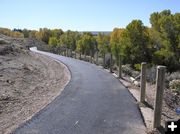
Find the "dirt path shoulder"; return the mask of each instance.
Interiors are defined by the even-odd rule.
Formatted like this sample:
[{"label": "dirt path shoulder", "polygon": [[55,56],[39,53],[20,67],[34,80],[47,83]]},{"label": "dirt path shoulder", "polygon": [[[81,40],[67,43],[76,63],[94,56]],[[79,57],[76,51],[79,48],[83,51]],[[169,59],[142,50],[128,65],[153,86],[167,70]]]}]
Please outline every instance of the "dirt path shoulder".
[{"label": "dirt path shoulder", "polygon": [[70,73],[67,67],[63,64],[55,61],[47,57],[31,52],[21,53],[4,55],[0,55],[0,133],[9,133],[18,126],[22,123],[31,118],[35,113],[39,111],[48,104],[56,97],[58,96],[70,80]]}]

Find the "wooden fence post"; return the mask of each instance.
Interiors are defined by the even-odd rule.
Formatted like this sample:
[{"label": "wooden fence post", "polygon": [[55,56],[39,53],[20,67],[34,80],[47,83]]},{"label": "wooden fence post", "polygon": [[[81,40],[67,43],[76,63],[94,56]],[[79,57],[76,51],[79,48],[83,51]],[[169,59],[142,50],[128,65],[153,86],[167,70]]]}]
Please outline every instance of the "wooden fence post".
[{"label": "wooden fence post", "polygon": [[81,53],[80,51],[80,55],[79,59],[81,60]]},{"label": "wooden fence post", "polygon": [[96,65],[98,65],[98,50],[96,53]]},{"label": "wooden fence post", "polygon": [[74,51],[75,52],[74,55],[75,60],[76,58],[76,51]]},{"label": "wooden fence post", "polygon": [[143,103],[145,102],[146,86],[146,62],[142,62],[141,65],[141,73],[140,77],[141,75],[140,82],[140,102]]},{"label": "wooden fence post", "polygon": [[121,59],[121,55],[119,55],[119,62],[118,75],[119,78],[122,78],[122,66]]},{"label": "wooden fence post", "polygon": [[162,110],[163,94],[165,85],[164,80],[165,82],[165,77],[166,67],[164,66],[159,66],[157,67],[156,80],[156,95],[154,107],[154,117],[153,124],[153,128],[159,128],[161,125],[161,116]]},{"label": "wooden fence post", "polygon": [[68,49],[66,49],[66,57],[68,57]]},{"label": "wooden fence post", "polygon": [[92,51],[90,51],[90,52],[90,61],[92,64],[93,58],[92,54],[93,55]]},{"label": "wooden fence post", "polygon": [[105,51],[103,54],[103,68],[105,68]]},{"label": "wooden fence post", "polygon": [[113,72],[112,67],[113,66],[112,63],[113,62],[112,53],[110,53],[110,66],[109,70],[110,68],[110,73],[112,73]]},{"label": "wooden fence post", "polygon": [[70,49],[70,57],[72,57],[72,49]]},{"label": "wooden fence post", "polygon": [[85,62],[86,60],[86,53],[85,51],[84,60]]}]

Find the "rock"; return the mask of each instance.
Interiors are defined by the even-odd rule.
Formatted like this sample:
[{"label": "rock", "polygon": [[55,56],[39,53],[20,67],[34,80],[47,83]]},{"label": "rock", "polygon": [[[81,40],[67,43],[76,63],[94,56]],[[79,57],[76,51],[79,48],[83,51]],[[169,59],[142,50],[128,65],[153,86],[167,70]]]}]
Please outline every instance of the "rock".
[{"label": "rock", "polygon": [[136,81],[135,81],[132,83],[136,86],[140,87],[140,82]]},{"label": "rock", "polygon": [[140,87],[138,86],[140,86],[140,82],[138,82],[135,78],[131,77],[130,78],[131,82],[136,86]]}]

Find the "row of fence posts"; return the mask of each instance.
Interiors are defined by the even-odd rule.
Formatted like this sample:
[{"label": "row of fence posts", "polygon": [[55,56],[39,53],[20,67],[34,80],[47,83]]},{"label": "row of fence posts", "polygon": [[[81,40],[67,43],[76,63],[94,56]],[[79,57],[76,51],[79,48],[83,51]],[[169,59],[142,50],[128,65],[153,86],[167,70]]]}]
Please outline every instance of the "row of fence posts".
[{"label": "row of fence posts", "polygon": [[[97,50],[95,60],[93,60],[93,56],[94,58],[92,51],[90,54],[90,62],[92,63],[96,63],[94,64],[99,65],[99,58],[98,60],[99,56],[99,52]],[[71,49],[66,49],[60,53],[64,56],[69,57],[73,57],[73,54]],[[118,77],[121,78],[121,67],[122,69],[121,65],[122,67],[121,60],[121,56],[118,58],[120,59],[118,67],[119,72],[118,70]],[[109,69],[112,74],[113,71],[112,67],[113,65],[113,57],[111,53],[110,56],[110,64]],[[103,61],[102,65],[105,69],[105,53],[102,54]],[[76,60],[77,56],[77,52],[75,51],[74,51],[74,57]],[[79,53],[79,58],[81,61],[82,57],[82,53]],[[85,61],[87,56],[85,53],[84,56]]]},{"label": "row of fence posts", "polygon": [[[95,61],[93,61],[93,55],[91,51],[90,57],[91,55],[90,61],[91,63],[95,63],[96,65],[100,64],[98,63],[99,61],[98,57],[99,59],[99,53],[97,50],[96,54]],[[119,56],[119,60],[118,64],[119,62],[118,69],[118,77],[121,78],[122,76],[122,70],[121,72],[122,69],[121,56]],[[62,56],[63,55],[67,57],[72,57],[73,53],[72,55],[72,50],[70,49],[64,49],[66,50],[62,52]],[[113,58],[111,57],[113,57],[111,53],[110,56],[110,67],[109,68],[111,73],[113,72],[112,65],[113,67],[113,62],[112,64]],[[105,69],[105,53],[101,56],[104,56],[102,57],[103,59],[103,65],[102,65]],[[77,57],[77,53],[78,52],[74,51],[74,56],[75,60]],[[79,54],[79,58],[81,61],[82,57],[82,55],[80,52]],[[86,53],[84,56],[84,59],[86,59]]]},{"label": "row of fence posts", "polygon": [[[156,128],[162,127],[161,126],[161,118],[162,110],[163,94],[165,86],[165,77],[166,67],[164,66],[157,66],[156,77],[156,92],[154,106],[153,124],[153,129]],[[141,65],[141,74],[140,91],[140,103],[145,103],[146,87],[146,64],[144,61]]]},{"label": "row of fence posts", "polygon": [[[163,95],[165,84],[164,85],[165,80],[165,76],[166,68],[165,66],[157,66],[156,77],[156,92],[154,106],[153,124],[153,129],[155,128],[159,128],[161,125],[161,117],[162,109]],[[147,64],[146,62],[142,62],[141,65],[140,83],[140,103],[145,103],[146,89],[146,70]],[[121,78],[122,76],[122,57],[120,54],[119,58],[118,73],[118,77]],[[111,53],[110,56],[110,65],[109,70],[112,74],[113,71],[112,66],[112,61],[113,61],[112,57],[113,57]],[[98,51],[96,54],[95,60],[95,64],[98,65],[99,58]],[[103,55],[103,66],[105,69],[105,52]],[[93,59],[92,53],[89,55],[91,56],[90,61],[92,63],[94,62]],[[65,56],[69,57],[68,50],[66,50]],[[70,57],[72,57],[72,50],[70,50]],[[83,58],[82,57],[82,54],[80,53],[79,59]],[[77,58],[76,51],[74,57],[75,58]],[[86,53],[84,56],[85,60],[86,58]]]}]

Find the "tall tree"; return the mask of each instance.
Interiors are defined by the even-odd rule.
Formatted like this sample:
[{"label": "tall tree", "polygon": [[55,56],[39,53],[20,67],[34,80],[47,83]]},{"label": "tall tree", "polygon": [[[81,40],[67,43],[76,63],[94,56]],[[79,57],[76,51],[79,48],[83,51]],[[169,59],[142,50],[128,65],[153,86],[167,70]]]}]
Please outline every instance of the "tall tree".
[{"label": "tall tree", "polygon": [[[158,47],[154,53],[155,64],[161,64],[166,65],[169,71],[173,71],[178,69],[179,67],[180,69],[180,49],[179,45],[180,41],[179,42],[180,32],[180,13],[173,14],[172,15],[170,10],[165,10],[159,13],[157,12],[151,14],[150,20],[152,27],[152,31],[155,33],[157,33],[158,37],[161,41],[161,42],[156,43],[156,48],[158,45]],[[153,42],[157,42],[156,37],[152,37]]]},{"label": "tall tree", "polygon": [[120,40],[122,36],[122,34],[124,30],[124,29],[119,28],[115,28],[111,34],[110,39],[110,41],[111,51],[116,58],[116,62],[117,64],[119,60],[119,56],[121,52],[122,54],[121,50],[122,52],[121,48],[122,46]]},{"label": "tall tree", "polygon": [[50,48],[54,49],[55,48],[57,47],[58,41],[56,37],[50,37],[49,40],[48,44]]},{"label": "tall tree", "polygon": [[24,34],[24,38],[28,38],[29,36],[30,31],[26,29],[23,29],[22,32]]},{"label": "tall tree", "polygon": [[59,43],[60,41],[61,46],[74,50],[76,49],[76,43],[79,39],[80,38],[80,34],[77,32],[71,31],[69,30],[66,32],[62,35],[61,35],[60,39]]},{"label": "tall tree", "polygon": [[34,30],[30,30],[29,34],[29,38],[36,38],[36,32],[38,31]]},{"label": "tall tree", "polygon": [[50,36],[51,38],[51,33],[50,29],[44,28],[40,28],[38,32],[37,31],[35,35],[36,37],[36,38],[45,42],[48,43]]},{"label": "tall tree", "polygon": [[51,32],[51,36],[56,38],[59,39],[60,39],[60,36],[64,33],[62,29],[52,29]]},{"label": "tall tree", "polygon": [[97,37],[98,49],[101,54],[107,52],[110,46],[110,36],[108,35],[102,34],[104,33],[99,33]]},{"label": "tall tree", "polygon": [[84,33],[78,42],[77,49],[79,51],[83,53],[84,54],[91,54],[89,53],[94,52],[96,47],[97,43],[95,39],[92,35]]},{"label": "tall tree", "polygon": [[124,30],[122,34],[122,38],[120,38],[120,44],[122,45],[121,50],[122,48],[122,54],[124,55],[124,59],[126,62],[127,63],[131,63],[132,65],[143,62],[143,61],[147,61],[147,62],[151,60],[150,53],[149,55],[148,45],[149,41],[147,29],[143,24],[141,20],[134,20],[129,24],[127,25],[126,30]]}]

